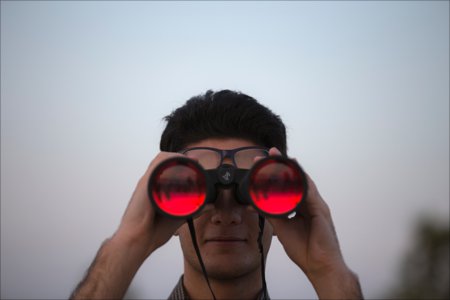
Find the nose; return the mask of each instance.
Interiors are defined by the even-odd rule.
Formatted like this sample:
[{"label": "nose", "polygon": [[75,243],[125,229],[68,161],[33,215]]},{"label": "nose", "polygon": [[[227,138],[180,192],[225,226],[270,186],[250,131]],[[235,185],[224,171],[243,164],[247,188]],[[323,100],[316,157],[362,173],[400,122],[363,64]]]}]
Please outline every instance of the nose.
[{"label": "nose", "polygon": [[239,204],[235,198],[234,188],[226,188],[228,189],[219,188],[217,198],[214,204],[214,208],[212,212],[211,218],[211,222],[217,225],[237,225],[242,223],[242,217],[244,206]]},{"label": "nose", "polygon": [[223,159],[222,164],[227,164],[234,165],[232,158],[229,156],[225,156]]}]

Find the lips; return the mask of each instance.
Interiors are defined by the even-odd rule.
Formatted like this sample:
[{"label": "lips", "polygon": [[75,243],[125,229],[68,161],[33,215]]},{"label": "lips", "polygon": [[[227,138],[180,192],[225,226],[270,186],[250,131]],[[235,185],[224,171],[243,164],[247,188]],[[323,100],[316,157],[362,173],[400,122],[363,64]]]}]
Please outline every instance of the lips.
[{"label": "lips", "polygon": [[206,243],[211,242],[224,242],[222,243],[231,242],[245,242],[246,240],[246,239],[241,237],[235,236],[212,236],[214,237],[209,237],[205,239]]}]

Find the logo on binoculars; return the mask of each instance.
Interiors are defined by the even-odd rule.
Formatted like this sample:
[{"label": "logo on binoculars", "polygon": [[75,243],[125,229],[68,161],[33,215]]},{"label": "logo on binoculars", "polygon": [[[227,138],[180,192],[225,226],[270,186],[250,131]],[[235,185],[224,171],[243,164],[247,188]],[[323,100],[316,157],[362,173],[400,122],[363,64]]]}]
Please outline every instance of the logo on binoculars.
[{"label": "logo on binoculars", "polygon": [[222,174],[222,178],[226,181],[229,181],[231,176],[230,172],[227,171],[223,176]]}]

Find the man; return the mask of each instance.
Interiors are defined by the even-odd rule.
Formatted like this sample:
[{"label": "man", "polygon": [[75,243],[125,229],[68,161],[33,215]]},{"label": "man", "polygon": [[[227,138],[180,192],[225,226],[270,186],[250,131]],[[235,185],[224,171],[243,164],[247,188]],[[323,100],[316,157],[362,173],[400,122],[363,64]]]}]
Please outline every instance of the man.
[{"label": "man", "polygon": [[[71,298],[122,298],[135,274],[144,261],[158,248],[162,246],[174,235],[179,236],[184,258],[184,273],[169,299],[212,299],[212,292],[217,299],[262,299],[266,297],[263,288],[260,255],[257,242],[259,230],[257,212],[250,207],[237,203],[233,189],[219,188],[215,202],[207,205],[194,221],[197,242],[204,264],[210,288],[207,284],[194,248],[186,220],[169,218],[157,212],[150,202],[147,191],[148,180],[156,165],[171,157],[182,156],[181,150],[196,147],[210,147],[222,150],[228,150],[248,146],[261,146],[269,149],[269,155],[287,155],[285,126],[279,117],[253,99],[245,94],[225,90],[217,92],[209,91],[205,94],[192,98],[166,118],[167,126],[163,132],[160,145],[161,151],[153,160],[137,185],[118,229],[112,237],[104,242],[84,279],[73,293]],[[262,243],[266,258],[273,234],[277,236],[291,260],[303,271],[312,284],[321,299],[351,299],[362,298],[358,277],[346,266],[341,253],[328,206],[321,197],[313,181],[307,176],[309,190],[306,198],[294,218],[266,218],[262,239]],[[237,164],[236,153],[233,157],[216,157],[218,163]],[[241,159],[250,165],[262,157],[248,155]],[[204,164],[201,157],[186,155]]]}]

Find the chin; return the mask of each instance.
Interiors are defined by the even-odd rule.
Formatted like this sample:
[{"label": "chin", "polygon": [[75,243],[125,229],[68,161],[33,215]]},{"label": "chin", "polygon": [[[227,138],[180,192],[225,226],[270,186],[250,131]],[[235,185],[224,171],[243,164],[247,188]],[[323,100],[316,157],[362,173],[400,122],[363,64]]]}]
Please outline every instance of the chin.
[{"label": "chin", "polygon": [[211,262],[205,261],[205,266],[209,277],[220,280],[225,280],[236,279],[258,270],[260,266],[259,261],[243,261],[238,259],[222,261],[213,263]]},{"label": "chin", "polygon": [[251,273],[255,270],[250,270],[246,268],[236,268],[232,269],[226,268],[210,268],[210,270],[209,271],[207,267],[207,272],[208,276],[212,279],[225,281],[230,280],[235,280],[240,278]]}]

